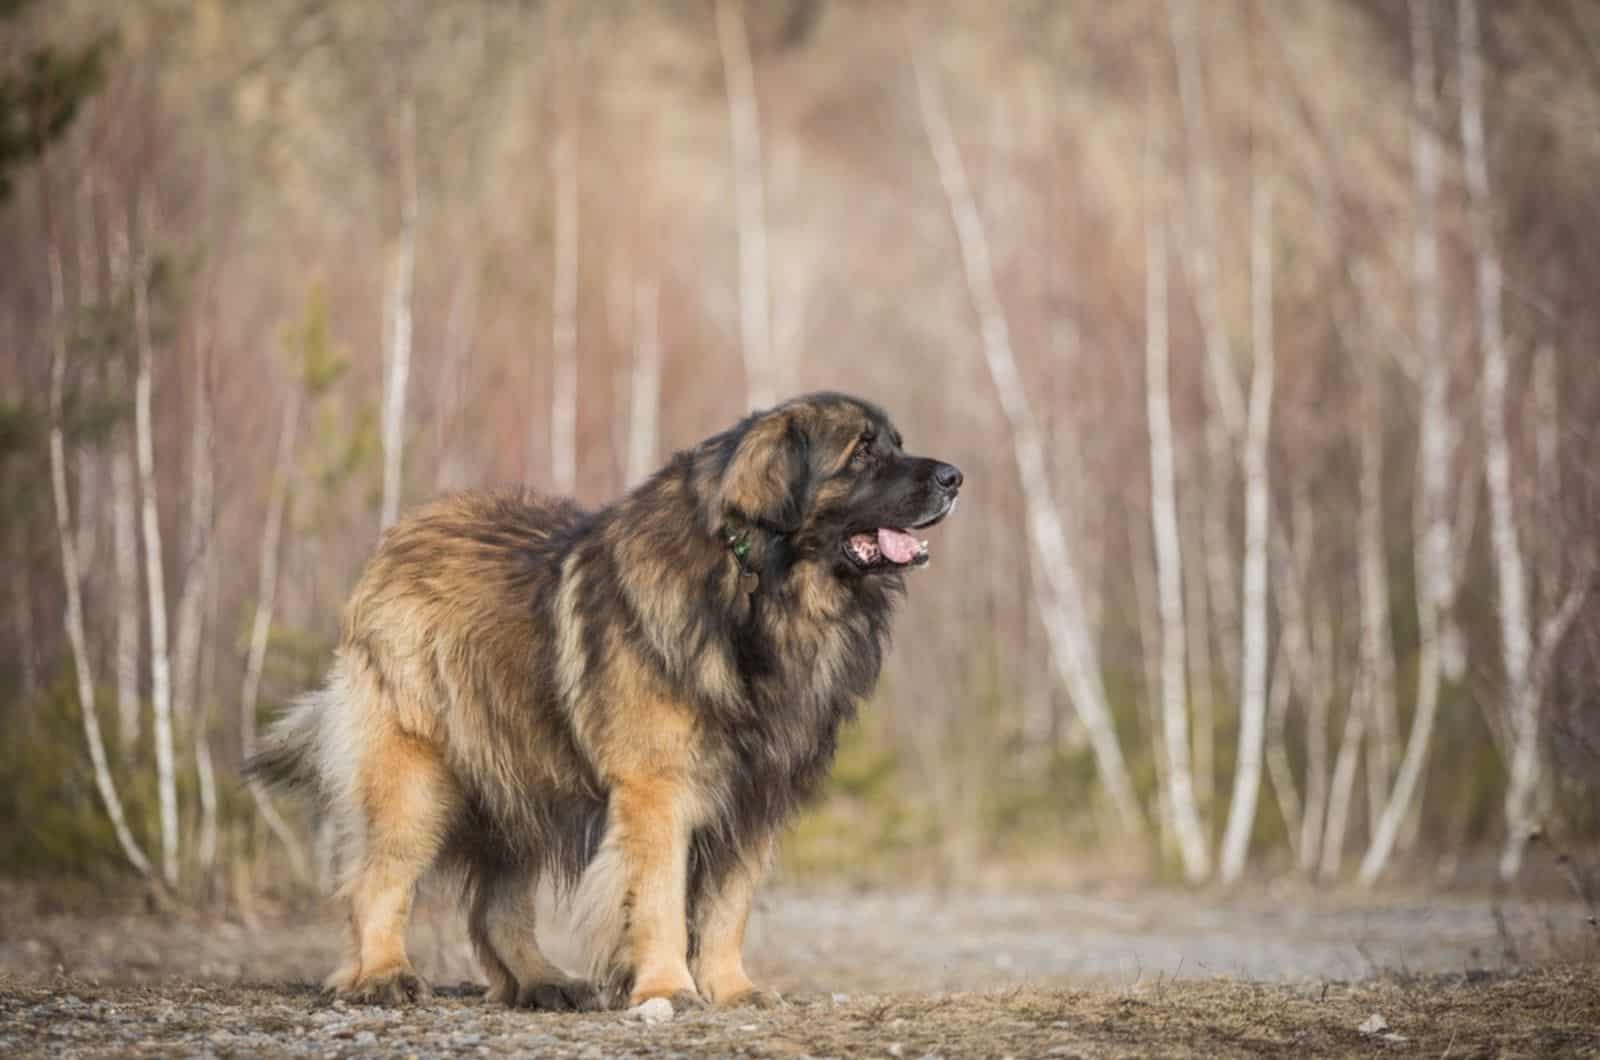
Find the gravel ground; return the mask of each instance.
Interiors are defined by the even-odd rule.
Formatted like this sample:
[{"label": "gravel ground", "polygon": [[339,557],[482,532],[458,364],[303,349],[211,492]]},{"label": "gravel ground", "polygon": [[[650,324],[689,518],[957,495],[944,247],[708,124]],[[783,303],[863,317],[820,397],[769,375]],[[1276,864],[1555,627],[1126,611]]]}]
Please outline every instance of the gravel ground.
[{"label": "gravel ground", "polygon": [[[1423,1052],[1433,1055],[1600,1055],[1600,969],[1594,962],[1596,930],[1574,904],[1444,900],[1376,905],[1259,897],[1218,902],[1187,896],[962,895],[776,893],[762,900],[747,949],[755,976],[790,998],[782,1010],[685,1013],[658,1025],[625,1014],[555,1015],[508,1011],[482,1003],[460,925],[438,902],[424,905],[412,933],[412,955],[439,992],[430,1004],[398,1010],[325,1002],[312,984],[332,966],[341,931],[333,913],[261,915],[253,925],[183,915],[34,913],[10,903],[0,922],[0,1055],[295,1055],[801,1056],[1130,1055]],[[557,939],[551,949],[570,960],[570,941]]]}]

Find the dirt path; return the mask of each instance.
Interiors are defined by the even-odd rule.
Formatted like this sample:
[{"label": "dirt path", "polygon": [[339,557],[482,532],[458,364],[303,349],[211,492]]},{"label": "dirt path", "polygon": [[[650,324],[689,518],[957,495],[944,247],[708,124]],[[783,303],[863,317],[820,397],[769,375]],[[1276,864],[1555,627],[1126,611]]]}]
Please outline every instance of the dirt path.
[{"label": "dirt path", "polygon": [[[332,964],[341,929],[331,914],[264,918],[254,932],[232,922],[156,916],[5,915],[0,921],[0,1055],[554,1055],[822,1056],[1222,1054],[1424,1052],[1600,1055],[1600,969],[1593,963],[1595,930],[1576,906],[1447,900],[1381,906],[1245,900],[1217,903],[1179,895],[1107,899],[1065,895],[783,894],[766,897],[755,919],[749,949],[753,971],[792,999],[782,1010],[691,1013],[654,1027],[618,1014],[557,1016],[499,1010],[477,1000],[472,963],[456,920],[435,910],[420,917],[412,938],[414,958],[441,990],[432,1005],[403,1011],[323,1003],[312,985]],[[1374,1012],[1387,1028],[1359,1030]]]}]

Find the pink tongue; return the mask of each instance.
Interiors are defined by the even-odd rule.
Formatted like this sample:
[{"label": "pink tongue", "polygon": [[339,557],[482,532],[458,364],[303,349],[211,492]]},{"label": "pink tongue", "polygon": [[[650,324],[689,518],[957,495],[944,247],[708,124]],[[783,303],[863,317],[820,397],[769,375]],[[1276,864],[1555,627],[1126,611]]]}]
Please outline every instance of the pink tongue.
[{"label": "pink tongue", "polygon": [[920,541],[904,531],[890,528],[880,528],[877,532],[880,551],[892,562],[898,564],[906,564],[911,562],[920,550]]}]

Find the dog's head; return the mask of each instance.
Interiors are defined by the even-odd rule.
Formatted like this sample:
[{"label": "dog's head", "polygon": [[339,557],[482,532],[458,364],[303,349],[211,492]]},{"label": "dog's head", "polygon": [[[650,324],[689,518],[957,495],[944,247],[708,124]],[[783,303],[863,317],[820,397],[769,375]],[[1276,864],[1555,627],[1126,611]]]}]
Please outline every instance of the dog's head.
[{"label": "dog's head", "polygon": [[841,575],[854,577],[899,571],[926,564],[930,553],[916,532],[932,527],[953,511],[963,474],[951,464],[906,453],[900,433],[882,410],[867,402],[844,395],[822,393],[803,396],[749,418],[719,440],[724,462],[715,492],[713,520],[737,548],[746,526],[775,538],[778,552],[792,559],[812,558],[829,564]]}]

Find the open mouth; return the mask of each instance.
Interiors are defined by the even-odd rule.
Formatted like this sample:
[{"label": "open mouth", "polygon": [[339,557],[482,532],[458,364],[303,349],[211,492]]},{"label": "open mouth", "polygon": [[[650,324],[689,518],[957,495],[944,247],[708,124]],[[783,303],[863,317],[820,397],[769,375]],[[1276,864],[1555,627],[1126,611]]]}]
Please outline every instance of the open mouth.
[{"label": "open mouth", "polygon": [[846,554],[860,569],[902,567],[919,567],[929,563],[928,541],[916,537],[911,531],[927,529],[942,521],[955,508],[954,498],[937,514],[908,528],[882,527],[852,534],[845,539],[844,550]]}]

